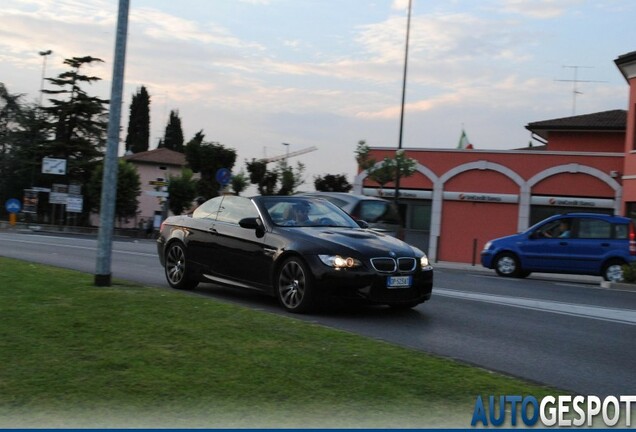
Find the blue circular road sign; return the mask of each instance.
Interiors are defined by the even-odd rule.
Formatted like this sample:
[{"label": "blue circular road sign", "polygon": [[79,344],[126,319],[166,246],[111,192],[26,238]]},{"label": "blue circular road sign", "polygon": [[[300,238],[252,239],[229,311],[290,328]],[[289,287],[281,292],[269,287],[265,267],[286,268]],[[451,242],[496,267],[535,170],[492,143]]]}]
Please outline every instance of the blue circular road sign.
[{"label": "blue circular road sign", "polygon": [[13,198],[6,200],[5,207],[8,213],[16,213],[20,212],[21,208],[21,202],[17,199]]},{"label": "blue circular road sign", "polygon": [[232,177],[230,170],[226,168],[221,168],[217,170],[216,175],[216,179],[218,183],[224,186],[227,185],[230,181]]}]

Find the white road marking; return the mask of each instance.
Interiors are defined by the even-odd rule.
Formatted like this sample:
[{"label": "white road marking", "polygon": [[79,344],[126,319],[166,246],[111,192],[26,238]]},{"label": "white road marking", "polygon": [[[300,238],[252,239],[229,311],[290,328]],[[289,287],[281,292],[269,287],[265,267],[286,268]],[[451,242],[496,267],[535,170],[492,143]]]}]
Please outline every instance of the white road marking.
[{"label": "white road marking", "polygon": [[441,296],[488,303],[533,310],[587,318],[613,322],[631,325],[636,325],[636,311],[632,310],[585,305],[554,301],[514,297],[490,294],[467,292],[435,287],[433,291],[433,296]]}]

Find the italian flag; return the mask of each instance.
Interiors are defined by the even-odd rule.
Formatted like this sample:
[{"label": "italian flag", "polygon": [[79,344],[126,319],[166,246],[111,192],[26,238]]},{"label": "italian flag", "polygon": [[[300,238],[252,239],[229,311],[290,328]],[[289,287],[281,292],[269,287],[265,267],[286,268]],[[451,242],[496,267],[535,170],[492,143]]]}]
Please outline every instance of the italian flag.
[{"label": "italian flag", "polygon": [[473,149],[472,145],[469,141],[467,135],[463,129],[462,130],[462,131],[459,142],[457,148],[460,149]]}]

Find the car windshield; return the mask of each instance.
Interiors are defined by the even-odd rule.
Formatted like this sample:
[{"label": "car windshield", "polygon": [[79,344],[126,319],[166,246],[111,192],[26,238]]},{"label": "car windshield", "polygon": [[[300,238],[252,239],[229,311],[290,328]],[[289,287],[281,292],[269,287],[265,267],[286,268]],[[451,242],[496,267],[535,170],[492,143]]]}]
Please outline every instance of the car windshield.
[{"label": "car windshield", "polygon": [[280,197],[270,196],[263,199],[264,206],[274,224],[278,226],[301,227],[345,227],[349,228],[358,226],[347,214],[336,206],[325,200],[321,199],[317,199],[294,197]]}]

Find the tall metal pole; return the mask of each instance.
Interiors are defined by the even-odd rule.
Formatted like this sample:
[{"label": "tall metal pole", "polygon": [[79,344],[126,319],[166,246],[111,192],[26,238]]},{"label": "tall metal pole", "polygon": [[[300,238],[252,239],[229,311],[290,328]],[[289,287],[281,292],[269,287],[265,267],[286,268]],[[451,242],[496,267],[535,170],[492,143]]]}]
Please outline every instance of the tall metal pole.
[{"label": "tall metal pole", "polygon": [[394,200],[397,205],[399,196],[400,180],[400,169],[399,160],[397,157],[402,147],[403,133],[404,117],[407,71],[408,60],[409,44],[410,28],[411,16],[412,0],[409,0],[408,7],[407,27],[406,36],[405,51],[403,77],[400,123],[399,132],[398,149],[396,152],[396,172],[395,187]]},{"label": "tall metal pole", "polygon": [[119,6],[111,94],[108,129],[107,130],[107,147],[104,162],[100,212],[100,226],[98,236],[98,244],[95,276],[94,280],[95,286],[111,286],[111,266],[112,238],[114,222],[117,180],[119,136],[124,75],[129,5],[129,0],[119,0]]},{"label": "tall metal pole", "polygon": [[45,51],[40,51],[39,53],[43,58],[42,74],[41,81],[40,95],[39,102],[39,108],[41,109],[42,105],[43,93],[45,76],[47,57],[48,55],[52,54],[52,50],[47,50]]}]

